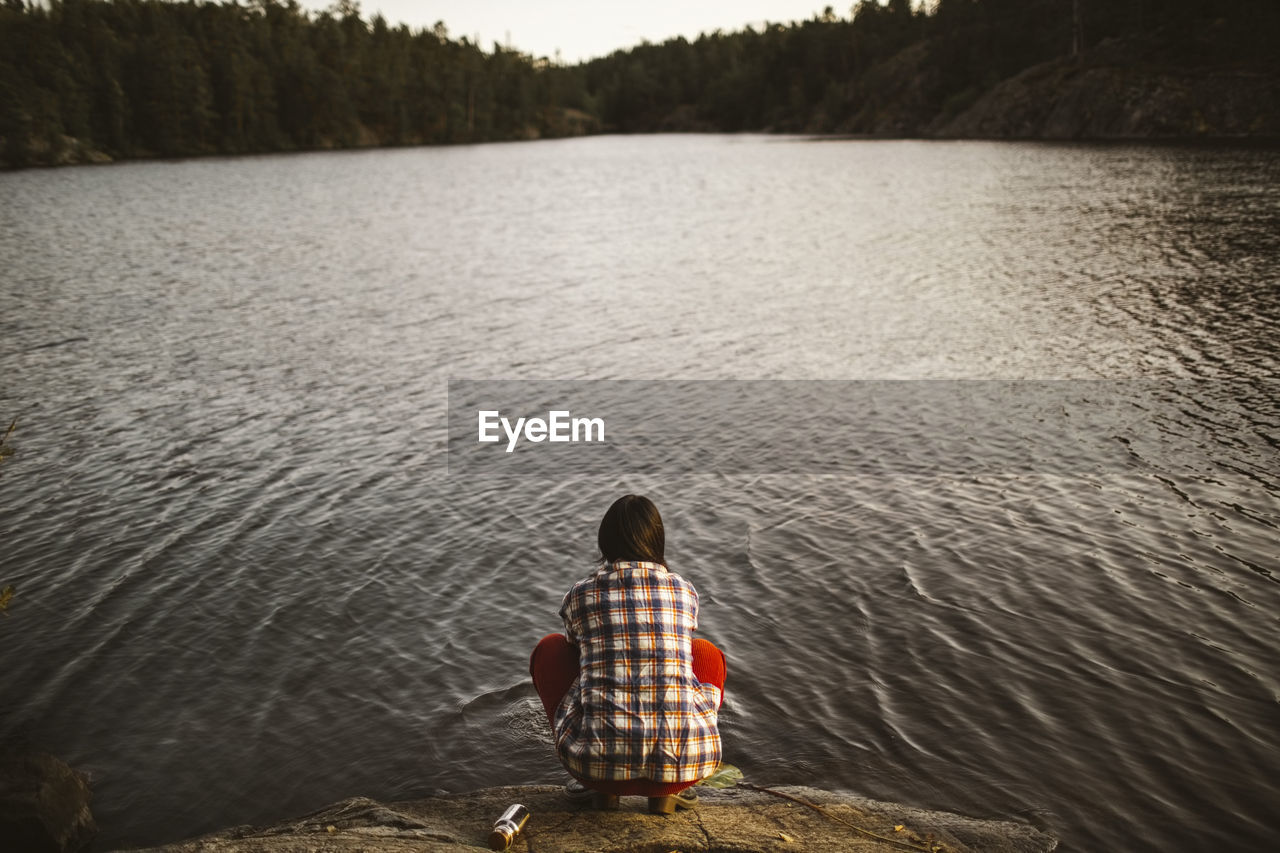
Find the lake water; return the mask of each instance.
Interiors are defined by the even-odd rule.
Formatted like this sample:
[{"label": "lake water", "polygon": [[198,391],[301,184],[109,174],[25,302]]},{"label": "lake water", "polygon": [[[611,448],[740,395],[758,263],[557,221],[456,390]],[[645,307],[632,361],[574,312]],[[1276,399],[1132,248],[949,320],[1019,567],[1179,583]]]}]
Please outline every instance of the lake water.
[{"label": "lake water", "polygon": [[[103,848],[174,840],[227,825],[283,819],[353,794],[393,799],[493,785],[562,780],[527,673],[528,650],[551,629],[564,591],[591,568],[595,528],[611,500],[627,490],[651,495],[665,515],[669,562],[701,591],[703,632],[726,650],[730,669],[722,727],[727,757],[758,784],[807,784],[1048,827],[1068,850],[1264,850],[1280,833],[1280,492],[1277,322],[1280,318],[1280,155],[1272,148],[832,141],[742,136],[659,136],[132,164],[0,174],[0,419],[19,418],[14,455],[0,465],[0,583],[17,589],[1,628],[0,734],[53,752],[92,774]],[[1079,400],[1095,387],[1120,396],[1167,379],[1173,416],[1134,417],[1105,437],[1134,450],[1127,468],[1082,456],[1078,469],[841,471],[657,466],[522,478],[447,468],[449,380],[901,380],[886,387],[911,393],[915,380],[1030,380]],[[915,434],[839,423],[869,459]],[[765,406],[735,419],[741,435],[779,444]],[[1183,439],[1195,460],[1146,455],[1144,441]]]}]

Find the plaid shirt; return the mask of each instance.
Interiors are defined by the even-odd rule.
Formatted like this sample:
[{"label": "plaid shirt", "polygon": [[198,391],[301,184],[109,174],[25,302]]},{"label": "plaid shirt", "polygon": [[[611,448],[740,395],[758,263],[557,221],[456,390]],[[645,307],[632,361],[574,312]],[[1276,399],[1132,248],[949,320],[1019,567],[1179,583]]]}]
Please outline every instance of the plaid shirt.
[{"label": "plaid shirt", "polygon": [[720,689],[697,681],[692,672],[691,633],[697,626],[698,597],[691,583],[657,563],[617,561],[574,585],[565,598],[560,612],[568,639],[579,646],[581,673],[559,705],[555,717],[556,750],[567,769],[579,778],[599,780],[649,780],[662,783],[698,781],[714,773],[722,755],[717,723]]}]

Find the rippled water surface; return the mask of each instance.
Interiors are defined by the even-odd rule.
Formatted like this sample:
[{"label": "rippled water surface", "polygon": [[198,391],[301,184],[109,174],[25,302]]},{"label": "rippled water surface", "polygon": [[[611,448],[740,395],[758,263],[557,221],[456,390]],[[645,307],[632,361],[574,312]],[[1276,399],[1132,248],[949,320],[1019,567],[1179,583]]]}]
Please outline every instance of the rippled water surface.
[{"label": "rippled water surface", "polygon": [[[0,174],[0,418],[20,418],[0,474],[0,583],[17,589],[1,625],[0,736],[27,740],[92,773],[103,848],[172,840],[231,824],[272,821],[354,794],[391,798],[561,778],[526,671],[529,648],[549,630],[566,588],[590,569],[595,526],[610,501],[625,490],[650,494],[665,514],[670,564],[701,590],[704,632],[728,652],[730,677],[722,726],[728,758],[759,783],[806,783],[1049,827],[1072,850],[1265,850],[1280,831],[1280,675],[1275,648],[1280,609],[1276,321],[1280,320],[1280,156],[1268,149],[788,140],[691,136],[608,138],[485,146],[132,164]],[[1178,379],[1180,419],[1131,420],[1114,438],[1135,450],[1132,470],[1012,474],[665,471],[648,476],[450,477],[444,460],[448,379]],[[1143,441],[1189,429],[1203,458],[1183,465],[1143,457]],[[1259,379],[1243,404],[1224,380]],[[1227,430],[1220,412],[1248,411]]]}]

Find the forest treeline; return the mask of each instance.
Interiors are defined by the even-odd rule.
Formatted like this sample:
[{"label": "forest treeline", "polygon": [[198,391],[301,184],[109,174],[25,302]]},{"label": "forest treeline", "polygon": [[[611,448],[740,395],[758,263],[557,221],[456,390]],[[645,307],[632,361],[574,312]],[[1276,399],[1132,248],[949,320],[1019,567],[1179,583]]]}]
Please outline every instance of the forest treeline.
[{"label": "forest treeline", "polygon": [[2,0],[0,20],[0,160],[12,166],[103,157],[117,158],[524,139],[603,131],[640,132],[667,130],[915,133],[966,108],[998,83],[1038,64],[1076,56],[1176,68],[1229,68],[1276,74],[1280,3],[1270,0],[948,0],[913,5],[909,0],[862,0],[842,15],[831,8],[809,20],[644,44],[581,64],[567,65],[505,47],[451,38],[444,23],[418,30],[363,16],[357,3],[341,0],[325,12],[307,13],[293,0],[251,0],[247,3],[146,0]]}]

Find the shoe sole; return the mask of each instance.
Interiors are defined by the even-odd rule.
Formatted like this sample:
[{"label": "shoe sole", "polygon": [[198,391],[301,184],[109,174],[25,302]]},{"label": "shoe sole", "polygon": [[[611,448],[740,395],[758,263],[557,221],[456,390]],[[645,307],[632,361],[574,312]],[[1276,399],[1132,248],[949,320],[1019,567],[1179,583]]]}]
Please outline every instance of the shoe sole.
[{"label": "shoe sole", "polygon": [[650,797],[648,803],[649,813],[654,814],[668,815],[673,814],[678,810],[688,810],[696,807],[698,801],[687,799],[673,795],[662,797]]}]

